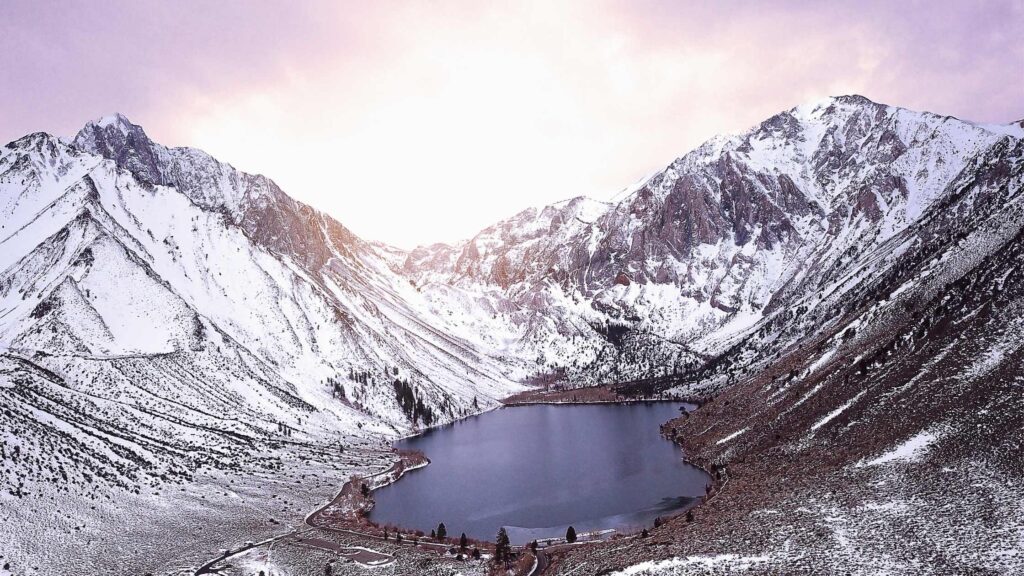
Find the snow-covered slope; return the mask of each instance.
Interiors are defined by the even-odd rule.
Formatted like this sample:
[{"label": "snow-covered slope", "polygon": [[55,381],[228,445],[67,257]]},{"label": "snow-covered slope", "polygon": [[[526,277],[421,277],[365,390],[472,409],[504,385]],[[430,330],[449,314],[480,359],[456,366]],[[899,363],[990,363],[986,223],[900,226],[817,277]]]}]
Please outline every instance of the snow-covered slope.
[{"label": "snow-covered slope", "polygon": [[992,137],[947,118],[938,125],[954,124],[963,130],[947,144],[966,156],[925,163],[917,174],[951,170],[938,189],[901,184],[893,200],[876,196],[879,215],[816,248],[803,271],[773,298],[762,319],[720,354],[689,373],[645,382],[646,387],[701,393],[706,401],[700,409],[666,427],[698,461],[714,472],[718,489],[692,522],[672,521],[650,535],[666,545],[655,553],[664,562],[645,563],[639,547],[577,554],[562,565],[563,573],[623,570],[622,574],[680,575],[741,572],[756,574],[887,573],[910,574],[1018,574],[1024,567],[1020,549],[1023,460],[1024,396],[1020,395],[1024,292],[1024,142],[1014,130],[985,129]]},{"label": "snow-covered slope", "polygon": [[[817,461],[858,440],[846,463],[863,462],[861,475],[893,462],[929,462],[923,443],[943,443],[983,429],[975,452],[953,443],[959,471],[974,461],[1020,473],[1005,459],[1017,404],[986,400],[1018,385],[1020,206],[1024,127],[983,125],[887,106],[851,95],[787,110],[740,134],[714,138],[608,203],[582,198],[522,212],[457,245],[430,245],[407,252],[359,238],[331,217],[292,199],[266,177],[244,173],[195,149],[162,147],[120,114],[91,122],[70,142],[40,132],[0,148],[0,478],[2,499],[44,498],[55,489],[79,498],[186,479],[205,469],[239,472],[278,470],[289,449],[300,447],[321,463],[337,443],[368,447],[377,439],[465,416],[535,382],[581,385],[625,382],[622,392],[672,391],[727,400],[704,406],[683,430],[711,461],[784,453],[797,462]],[[859,442],[858,421],[885,432]],[[956,422],[954,412],[968,405],[973,417]],[[919,407],[913,418],[892,418],[906,407]]]},{"label": "snow-covered slope", "polygon": [[[116,470],[115,460],[99,455],[121,443],[80,416],[98,409],[128,443],[156,432],[203,457],[217,451],[218,439],[268,440],[283,432],[315,439],[345,434],[390,434],[460,417],[519,389],[486,354],[443,331],[444,320],[417,312],[418,292],[391,271],[379,249],[357,238],[332,219],[287,197],[269,179],[240,172],[196,150],[162,148],[120,115],[88,124],[72,143],[44,134],[32,134],[0,149],[0,354],[5,382],[6,430],[16,432],[12,445],[58,443],[57,452],[95,453]],[[122,457],[185,470],[188,464],[174,458],[149,462],[146,449],[133,446]],[[401,407],[395,382],[409,383],[418,405]],[[15,487],[30,471],[14,469],[4,482]],[[52,398],[45,389],[81,399]],[[93,478],[104,466],[85,467]]]},{"label": "snow-covered slope", "polygon": [[581,198],[521,213],[456,246],[436,245],[413,250],[403,267],[439,311],[454,301],[489,311],[491,319],[467,313],[460,322],[462,332],[500,335],[510,355],[540,362],[539,370],[567,374],[571,384],[607,383],[683,371],[724,350],[746,334],[789,293],[834,281],[858,253],[877,246],[917,221],[972,159],[1020,131],[1016,126],[979,126],[951,118],[881,105],[856,95],[804,105],[782,113],[739,135],[716,137],[643,182],[614,205]]},{"label": "snow-covered slope", "polygon": [[[212,352],[272,375],[304,408],[330,417],[341,430],[364,417],[394,431],[455,418],[519,389],[517,383],[539,375],[574,385],[677,376],[695,370],[745,338],[782,308],[851,282],[861,256],[917,223],[928,209],[948,196],[950,183],[994,147],[1018,141],[1019,126],[984,126],[877,104],[860,97],[838,97],[784,111],[742,134],[715,138],[646,180],[614,204],[579,198],[540,209],[529,209],[457,246],[433,245],[407,253],[358,238],[334,219],[288,197],[269,178],[243,173],[195,149],[162,147],[120,114],[88,123],[71,142],[37,133],[6,145],[0,153],[0,343],[8,355],[29,358],[67,379],[73,361],[112,362],[125,357],[185,357]],[[410,383],[423,407],[401,406],[394,381]],[[201,378],[230,380],[230,374],[205,374]]]}]

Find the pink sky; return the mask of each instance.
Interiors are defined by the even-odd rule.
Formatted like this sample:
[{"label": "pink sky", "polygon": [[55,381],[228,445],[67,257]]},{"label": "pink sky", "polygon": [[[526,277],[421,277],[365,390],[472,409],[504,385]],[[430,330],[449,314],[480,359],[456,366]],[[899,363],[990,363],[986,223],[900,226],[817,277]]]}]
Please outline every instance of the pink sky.
[{"label": "pink sky", "polygon": [[677,1],[483,2],[37,2],[9,0],[0,3],[0,141],[42,130],[70,137],[87,120],[120,110],[160,143],[199,147],[240,168],[272,177],[291,195],[329,212],[362,236],[403,246],[461,239],[521,209],[579,195],[605,199],[717,133],[741,130],[783,109],[829,95],[858,93],[880,102],[990,123],[1024,119],[1024,2],[681,2]]}]

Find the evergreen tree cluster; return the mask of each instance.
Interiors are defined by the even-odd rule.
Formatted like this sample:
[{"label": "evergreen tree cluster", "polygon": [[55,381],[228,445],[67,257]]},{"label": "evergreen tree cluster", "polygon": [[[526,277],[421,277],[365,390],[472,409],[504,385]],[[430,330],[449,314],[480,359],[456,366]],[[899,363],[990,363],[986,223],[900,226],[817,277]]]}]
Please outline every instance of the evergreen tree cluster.
[{"label": "evergreen tree cluster", "polygon": [[288,437],[292,436],[294,429],[286,424],[278,422],[278,433]]},{"label": "evergreen tree cluster", "polygon": [[350,380],[361,384],[373,384],[373,379],[368,371],[360,371],[350,368],[349,377]]},{"label": "evergreen tree cluster", "polygon": [[406,380],[394,379],[394,387],[397,401],[405,414],[411,421],[416,422],[420,421],[424,424],[428,426],[432,425],[435,420],[435,416],[431,408],[423,403],[421,399],[416,398],[413,388]]},{"label": "evergreen tree cluster", "polygon": [[348,400],[344,387],[339,379],[334,377],[327,377],[327,384],[331,387],[332,391],[332,396],[344,400]]}]

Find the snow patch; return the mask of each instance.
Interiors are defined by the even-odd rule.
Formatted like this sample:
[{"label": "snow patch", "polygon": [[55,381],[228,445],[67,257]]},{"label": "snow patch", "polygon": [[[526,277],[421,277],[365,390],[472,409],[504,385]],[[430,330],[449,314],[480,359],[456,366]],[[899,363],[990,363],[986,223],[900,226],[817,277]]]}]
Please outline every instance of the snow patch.
[{"label": "snow patch", "polygon": [[730,441],[743,434],[749,430],[749,427],[746,427],[723,438],[717,441],[715,445],[720,445]]},{"label": "snow patch", "polygon": [[831,412],[813,425],[811,427],[811,432],[823,426],[838,416],[851,406],[865,394],[867,390],[863,390],[847,402],[835,410]]},{"label": "snow patch", "polygon": [[650,561],[635,565],[616,573],[612,576],[643,576],[659,574],[678,574],[677,569],[692,567],[708,569],[712,568],[728,570],[749,570],[760,564],[771,562],[771,557],[766,555],[750,556],[735,554],[720,554],[712,556],[691,556],[683,558],[674,558],[662,561]]},{"label": "snow patch", "polygon": [[913,462],[919,460],[928,449],[930,445],[940,438],[939,434],[929,431],[922,431],[879,457],[864,463],[858,463],[855,467],[874,466],[894,462]]}]

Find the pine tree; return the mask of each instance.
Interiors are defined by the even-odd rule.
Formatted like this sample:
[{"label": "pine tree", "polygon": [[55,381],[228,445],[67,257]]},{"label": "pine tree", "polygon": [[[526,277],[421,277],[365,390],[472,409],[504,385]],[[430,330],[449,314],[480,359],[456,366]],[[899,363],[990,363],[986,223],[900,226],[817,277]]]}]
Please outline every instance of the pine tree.
[{"label": "pine tree", "polygon": [[437,528],[437,537],[439,540],[443,540],[446,538],[447,534],[445,523],[441,522]]},{"label": "pine tree", "polygon": [[573,526],[569,526],[567,530],[565,538],[567,543],[574,543],[577,539],[577,535],[575,530]]},{"label": "pine tree", "polygon": [[501,527],[497,535],[495,550],[495,560],[498,562],[504,562],[505,566],[507,567],[511,559],[510,540],[504,527]]},{"label": "pine tree", "polygon": [[460,548],[461,550],[465,550],[467,546],[468,542],[468,541],[467,537],[465,533],[462,533],[460,539]]}]

